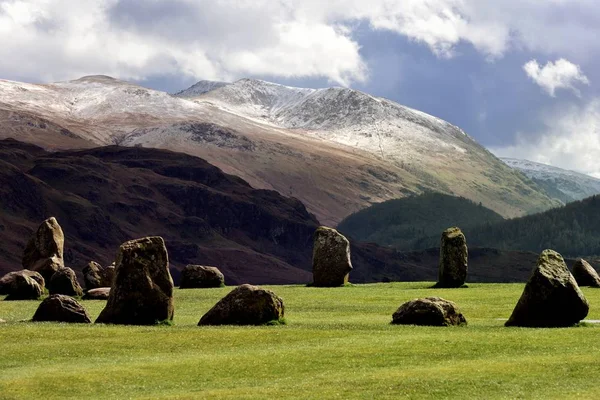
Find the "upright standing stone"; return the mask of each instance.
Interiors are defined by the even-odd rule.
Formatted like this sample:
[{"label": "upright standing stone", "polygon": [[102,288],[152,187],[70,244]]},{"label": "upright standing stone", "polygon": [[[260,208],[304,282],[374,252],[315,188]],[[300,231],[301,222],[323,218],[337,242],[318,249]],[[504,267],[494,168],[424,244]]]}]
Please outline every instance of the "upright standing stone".
[{"label": "upright standing stone", "polygon": [[348,283],[349,274],[352,269],[350,253],[350,243],[345,237],[336,230],[331,228],[321,226],[315,232],[314,237],[313,260],[313,285],[319,287],[334,287],[341,286]]},{"label": "upright standing stone", "polygon": [[71,268],[63,267],[56,271],[52,276],[48,285],[49,294],[58,294],[68,296],[82,296],[83,292],[75,273]]},{"label": "upright standing stone", "polygon": [[120,246],[116,264],[116,275],[109,294],[107,305],[96,320],[97,323],[106,323],[140,325],[150,325],[173,319],[174,308],[173,299],[173,281],[169,271],[168,253],[164,241],[161,237],[147,237],[126,242]]},{"label": "upright standing stone", "polygon": [[468,265],[468,250],[465,236],[458,227],[452,227],[443,232],[441,239],[439,270],[438,282],[436,287],[445,288],[455,288],[463,286],[466,280]]},{"label": "upright standing stone", "polygon": [[53,217],[44,221],[29,241],[24,251],[22,262],[23,268],[39,272],[47,282],[55,272],[64,265],[63,257],[64,239],[64,235],[62,230],[56,219]]},{"label": "upright standing stone", "polygon": [[578,285],[581,286],[600,287],[600,277],[595,269],[586,261],[582,259],[578,259],[573,267],[573,275]]},{"label": "upright standing stone", "polygon": [[587,316],[589,305],[574,278],[569,271],[561,255],[552,250],[544,250],[539,257],[536,268],[526,285],[522,294],[512,314],[505,325],[509,326],[532,327],[567,327],[575,324]]},{"label": "upright standing stone", "polygon": [[112,281],[114,277],[114,265],[103,267],[95,261],[91,261],[83,268],[82,272],[84,277],[84,282],[87,290],[106,287],[110,287],[112,285]]}]

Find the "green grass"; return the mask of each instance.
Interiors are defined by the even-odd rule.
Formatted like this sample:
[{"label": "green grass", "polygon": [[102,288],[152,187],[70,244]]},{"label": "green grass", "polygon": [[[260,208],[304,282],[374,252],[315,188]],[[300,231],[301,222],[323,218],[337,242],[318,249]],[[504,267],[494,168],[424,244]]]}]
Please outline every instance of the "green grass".
[{"label": "green grass", "polygon": [[[136,327],[18,322],[31,318],[39,302],[0,302],[0,317],[9,322],[0,326],[0,399],[130,398],[161,399],[271,399],[300,398],[304,399],[495,398],[585,399],[600,398],[600,325],[589,323],[566,329],[527,329],[502,327],[523,290],[523,284],[472,284],[462,289],[430,289],[431,282],[361,285],[329,289],[300,286],[274,286],[270,288],[283,298],[286,306],[285,325],[257,327],[196,327],[202,314],[232,288],[177,290],[174,326]],[[470,323],[467,327],[441,328],[390,325],[392,313],[406,300],[433,295],[456,301]],[[600,319],[600,289],[583,289],[592,306],[587,319]],[[106,302],[82,301],[94,319]]]}]

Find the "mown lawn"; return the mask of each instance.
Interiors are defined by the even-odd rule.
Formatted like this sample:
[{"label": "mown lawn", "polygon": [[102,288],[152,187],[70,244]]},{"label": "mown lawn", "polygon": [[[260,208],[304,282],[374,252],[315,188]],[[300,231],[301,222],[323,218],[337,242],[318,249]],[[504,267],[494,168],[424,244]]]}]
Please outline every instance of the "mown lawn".
[{"label": "mown lawn", "polygon": [[[503,327],[522,291],[523,284],[472,284],[466,289],[430,289],[431,283],[387,283],[326,289],[297,286],[270,286],[285,301],[287,325],[263,327],[196,327],[200,316],[232,288],[201,290],[176,290],[175,326],[135,327],[18,322],[32,317],[39,302],[0,302],[0,317],[9,323],[0,324],[0,399],[131,398],[162,399],[274,399],[293,398],[306,399],[491,398],[600,399],[600,325],[593,324],[567,329],[524,329]],[[411,299],[434,295],[458,302],[470,326],[457,328],[436,328],[390,325],[391,315],[401,303]],[[583,288],[592,307],[587,319],[600,319],[600,289]],[[105,304],[100,301],[83,301],[94,319]]]}]

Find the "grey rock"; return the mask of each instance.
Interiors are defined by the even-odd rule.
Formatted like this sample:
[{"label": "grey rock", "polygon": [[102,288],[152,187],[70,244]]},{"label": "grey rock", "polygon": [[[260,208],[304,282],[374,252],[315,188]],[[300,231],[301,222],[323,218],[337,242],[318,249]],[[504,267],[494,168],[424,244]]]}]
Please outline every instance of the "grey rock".
[{"label": "grey rock", "polygon": [[553,250],[544,250],[538,258],[537,265],[528,281],[518,302],[505,326],[536,327],[566,327],[574,325],[586,317],[589,310],[589,305],[574,278],[569,271],[561,255]]},{"label": "grey rock", "polygon": [[37,282],[40,286],[43,292],[45,288],[45,281],[43,277],[38,272],[27,270],[19,270],[21,271],[16,271],[5,274],[0,280],[0,295],[7,295],[11,293],[13,284],[15,279],[17,275],[25,275],[31,278]]},{"label": "grey rock", "polygon": [[573,266],[573,275],[578,285],[581,286],[600,287],[600,277],[595,269],[586,261],[582,259],[578,259]]},{"label": "grey rock", "polygon": [[465,317],[460,313],[455,303],[438,297],[427,297],[429,298],[415,299],[401,305],[397,311],[392,315],[392,324],[422,325],[429,326],[455,326],[468,324]]},{"label": "grey rock", "polygon": [[180,281],[180,289],[195,288],[216,288],[224,286],[224,276],[217,267],[193,265],[188,265],[182,270]]},{"label": "grey rock", "polygon": [[62,230],[56,219],[53,217],[46,220],[41,224],[36,232],[30,239],[24,251],[22,262],[23,268],[39,272],[48,282],[55,271],[64,266],[63,256],[64,242],[64,235]]},{"label": "grey rock", "polygon": [[36,311],[32,319],[35,322],[43,322],[47,321],[73,323],[91,323],[91,318],[83,306],[71,297],[58,294],[54,294],[43,300]]},{"label": "grey rock", "polygon": [[50,294],[59,294],[69,296],[83,296],[83,291],[77,279],[75,272],[71,268],[63,267],[56,271],[52,276],[48,284],[48,289]]},{"label": "grey rock", "polygon": [[468,263],[468,250],[465,236],[460,229],[456,227],[452,227],[443,232],[441,239],[440,253],[439,272],[437,287],[444,288],[455,288],[463,286],[467,277]]},{"label": "grey rock", "polygon": [[111,287],[114,276],[114,265],[103,267],[95,261],[91,261],[83,268],[82,273],[83,273],[85,286],[87,290],[98,288],[107,287]]},{"label": "grey rock", "polygon": [[105,323],[139,325],[149,325],[172,320],[174,312],[173,293],[173,281],[169,271],[168,253],[164,241],[161,237],[147,237],[126,242],[120,246],[116,264],[115,276],[106,306],[97,319],[97,323]]},{"label": "grey rock", "polygon": [[345,237],[336,230],[328,227],[321,226],[315,232],[314,236],[313,259],[313,286],[320,287],[333,287],[342,286],[348,282],[349,274],[352,269],[350,254],[350,243]]},{"label": "grey rock", "polygon": [[245,284],[236,288],[223,298],[204,315],[201,318],[198,325],[260,325],[268,323],[272,321],[282,321],[284,314],[284,307],[283,300],[271,291],[247,284]]},{"label": "grey rock", "polygon": [[15,276],[12,283],[11,292],[4,300],[35,300],[39,299],[42,295],[43,291],[39,284],[32,278],[25,274],[21,274]]},{"label": "grey rock", "polygon": [[82,298],[84,300],[108,300],[110,292],[111,287],[101,287],[103,288],[98,288],[92,289],[87,291]]}]

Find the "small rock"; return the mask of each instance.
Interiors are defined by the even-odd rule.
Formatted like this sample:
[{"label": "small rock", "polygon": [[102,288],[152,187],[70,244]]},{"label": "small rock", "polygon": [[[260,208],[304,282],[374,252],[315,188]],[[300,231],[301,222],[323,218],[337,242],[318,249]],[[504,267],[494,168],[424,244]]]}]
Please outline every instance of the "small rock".
[{"label": "small rock", "polygon": [[22,262],[23,268],[38,272],[43,276],[46,281],[49,281],[54,272],[64,265],[63,257],[64,239],[64,235],[62,230],[56,219],[53,217],[44,221],[29,241],[24,251]]},{"label": "small rock", "polygon": [[600,277],[595,269],[586,261],[582,259],[578,259],[573,267],[573,275],[578,285],[581,286],[600,287]]},{"label": "small rock", "polygon": [[83,296],[83,291],[77,280],[76,274],[72,269],[67,267],[61,268],[53,274],[48,285],[49,293],[52,294],[60,294],[68,296]]},{"label": "small rock", "polygon": [[200,320],[198,325],[260,325],[268,323],[272,321],[282,321],[284,314],[284,307],[283,300],[271,291],[247,284],[244,284],[234,289],[211,308]]},{"label": "small rock", "polygon": [[566,327],[574,325],[586,317],[589,310],[589,305],[574,278],[569,271],[561,255],[552,250],[544,250],[538,258],[537,265],[525,287],[523,292],[517,304],[505,326],[536,327]]},{"label": "small rock", "polygon": [[50,321],[55,322],[78,323],[91,323],[91,319],[84,307],[71,297],[59,294],[53,294],[41,302],[31,321],[38,322]]},{"label": "small rock", "polygon": [[460,229],[456,227],[452,227],[443,232],[441,240],[439,270],[438,282],[435,287],[446,288],[457,288],[463,286],[467,277],[468,261],[468,250],[465,236]]},{"label": "small rock", "polygon": [[6,321],[2,319],[0,319],[0,324],[2,324],[6,323]]},{"label": "small rock", "polygon": [[194,288],[216,288],[224,286],[224,276],[216,267],[193,265],[187,265],[183,270],[181,274],[180,287],[181,289]]},{"label": "small rock", "polygon": [[89,290],[85,293],[82,299],[87,300],[108,300],[110,292],[111,287],[103,287],[101,288],[97,288]]},{"label": "small rock", "polygon": [[96,323],[105,323],[139,325],[151,325],[165,321],[172,321],[174,312],[173,293],[173,281],[169,271],[168,253],[164,241],[161,237],[147,237],[126,242],[120,246],[116,264],[115,278],[111,288],[107,304],[97,319]]},{"label": "small rock", "polygon": [[401,305],[397,311],[393,315],[392,324],[418,325],[433,326],[455,326],[468,324],[465,317],[460,313],[455,303],[438,297],[430,297],[421,299],[415,299]]},{"label": "small rock", "polygon": [[19,270],[21,271],[16,271],[5,274],[0,280],[0,295],[7,295],[11,293],[12,287],[14,280],[17,275],[25,275],[35,280],[40,286],[43,292],[45,285],[45,281],[43,277],[38,272],[27,270]]},{"label": "small rock", "polygon": [[349,274],[352,269],[350,254],[350,243],[344,236],[334,229],[321,226],[315,232],[314,237],[313,260],[313,286],[320,287],[333,287],[342,286],[348,283]]},{"label": "small rock", "polygon": [[43,292],[43,291],[39,284],[32,278],[25,274],[19,274],[14,277],[13,282],[11,286],[11,292],[4,300],[36,300],[40,298]]}]

